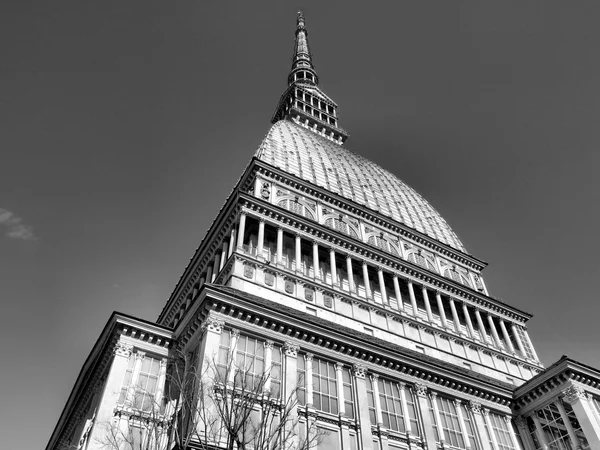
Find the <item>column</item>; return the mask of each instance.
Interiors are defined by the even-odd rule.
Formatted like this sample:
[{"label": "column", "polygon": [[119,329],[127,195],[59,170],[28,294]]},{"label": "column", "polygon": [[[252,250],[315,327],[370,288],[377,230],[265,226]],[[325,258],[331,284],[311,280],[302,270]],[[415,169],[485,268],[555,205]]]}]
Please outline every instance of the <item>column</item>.
[{"label": "column", "polygon": [[382,426],[383,424],[381,404],[378,382],[379,374],[371,374],[371,381],[373,389],[374,404],[376,413],[376,419],[377,425]]},{"label": "column", "polygon": [[535,446],[532,440],[531,435],[528,428],[527,423],[523,416],[517,416],[515,420],[516,427],[520,437],[524,445],[524,450],[536,450]]},{"label": "column", "polygon": [[562,399],[557,399],[554,403],[558,410],[561,416],[564,425],[567,430],[570,440],[571,440],[572,448],[576,448],[580,445],[579,440],[576,435],[562,403]]},{"label": "column", "polygon": [[277,229],[277,253],[276,260],[277,264],[282,264],[283,248],[283,228],[279,227]]},{"label": "column", "polygon": [[237,367],[236,363],[235,358],[236,353],[240,335],[240,331],[236,329],[231,329],[230,351],[227,372],[226,374],[227,378],[227,382],[233,386],[235,382],[235,376]]},{"label": "column", "polygon": [[468,450],[471,448],[469,439],[466,426],[464,417],[462,412],[461,403],[459,399],[454,400],[454,405],[456,409],[459,421],[459,425],[465,444],[466,449]]},{"label": "column", "polygon": [[221,257],[220,254],[216,254],[214,258],[216,258],[214,260],[212,276],[211,282],[214,282],[219,272],[220,262]]},{"label": "column", "polygon": [[305,353],[305,386],[306,402],[306,406],[313,407],[313,396],[312,371],[312,366],[314,355],[311,353]]},{"label": "column", "polygon": [[228,257],[232,257],[231,256],[236,245],[236,231],[235,226],[232,226],[231,230],[229,246],[228,253]]},{"label": "column", "polygon": [[444,308],[443,301],[441,295],[439,291],[436,291],[435,296],[436,294],[436,300],[439,312],[440,312],[440,316],[443,328],[447,328],[447,320]]},{"label": "column", "polygon": [[353,292],[355,291],[354,282],[353,271],[352,264],[352,260],[349,254],[346,259],[347,267],[348,278],[348,282],[349,292]]},{"label": "column", "polygon": [[451,312],[452,312],[453,322],[454,328],[456,333],[459,334],[461,333],[461,328],[459,319],[456,308],[454,299],[450,298],[449,297]]},{"label": "column", "polygon": [[408,280],[408,286],[410,299],[414,317],[417,317],[418,313],[417,305],[415,296],[414,292],[414,288],[412,282]]},{"label": "column", "polygon": [[160,362],[159,376],[157,382],[157,388],[156,392],[154,396],[154,404],[155,412],[160,413],[163,403],[163,395],[165,387],[166,378],[167,360],[166,358],[162,358]]},{"label": "column", "polygon": [[515,353],[515,349],[510,338],[508,331],[504,322],[504,320],[500,319],[499,318],[500,327],[509,351],[514,354]]},{"label": "column", "polygon": [[494,323],[494,319],[491,314],[487,315],[488,322],[490,325],[490,330],[492,330],[492,336],[494,339],[495,344],[496,342],[496,347],[501,348],[502,348],[502,341],[500,341],[500,336],[498,336],[498,330],[496,330],[496,324]]},{"label": "column", "polygon": [[524,330],[524,335],[527,340],[529,344],[529,348],[531,349],[532,354],[533,354],[536,361],[539,361],[539,359],[534,347],[528,334],[527,330]]},{"label": "column", "polygon": [[486,424],[488,428],[488,430],[493,446],[494,449],[499,449],[498,444],[497,438],[492,426],[491,420],[489,416],[490,411],[486,408],[483,408],[482,412]]},{"label": "column", "polygon": [[404,310],[404,306],[403,304],[402,297],[399,285],[398,276],[394,274],[393,277],[393,282],[394,290],[398,305],[398,309],[402,311]]},{"label": "column", "polygon": [[424,437],[427,450],[438,450],[433,427],[433,421],[429,409],[427,401],[427,387],[423,384],[417,382],[414,386],[416,397],[423,422],[423,437]]},{"label": "column", "polygon": [[368,267],[366,261],[363,261],[362,264],[363,275],[365,290],[365,294],[367,299],[371,298],[371,292],[369,276],[368,271]]},{"label": "column", "polygon": [[[283,352],[285,360],[284,369],[285,370],[284,383],[282,387],[284,402],[289,402],[288,404],[297,404],[298,383],[297,370],[297,357],[299,349],[298,345],[292,342],[285,342],[283,346]],[[298,439],[298,430],[293,427],[299,427],[297,407],[288,409],[288,420],[286,421],[285,434],[291,437],[290,448],[296,448]]]},{"label": "column", "polygon": [[533,419],[535,426],[539,442],[541,445],[542,449],[548,449],[548,444],[546,436],[544,431],[543,430],[542,425],[536,412],[534,411],[531,417]]},{"label": "column", "polygon": [[336,377],[337,392],[338,402],[338,409],[339,413],[345,415],[345,404],[343,384],[343,379],[342,375],[343,365],[342,363],[335,363]]},{"label": "column", "polygon": [[302,268],[301,251],[301,238],[299,234],[295,234],[295,269],[297,273],[301,272]]},{"label": "column", "polygon": [[416,434],[415,431],[417,430],[412,430],[412,426],[409,415],[408,410],[408,406],[405,389],[406,389],[406,384],[402,382],[398,382],[399,385],[401,400],[402,409],[404,413],[404,420],[405,430],[410,434]]},{"label": "column", "polygon": [[440,441],[442,445],[442,449],[445,446],[446,440],[441,420],[439,413],[439,409],[437,401],[437,392],[431,392],[431,401],[435,418],[435,421],[437,425],[437,429]]},{"label": "column", "polygon": [[467,304],[464,302],[462,303],[463,313],[465,317],[468,330],[470,337],[474,339],[476,338],[475,331],[473,325],[468,308]]},{"label": "column", "polygon": [[220,259],[220,263],[219,270],[220,272],[223,268],[227,259],[228,249],[228,244],[226,240],[224,240],[223,243],[222,247],[222,251]]},{"label": "column", "polygon": [[516,328],[516,326],[514,323],[510,325],[514,336],[517,343],[518,348],[522,356],[526,358],[527,356],[523,343]]},{"label": "column", "polygon": [[264,362],[264,371],[267,376],[264,383],[263,387],[265,392],[269,392],[271,385],[271,377],[270,372],[272,364],[272,352],[274,341],[268,340],[263,343],[265,349]]},{"label": "column", "polygon": [[378,268],[378,277],[382,301],[384,305],[388,305],[388,301],[386,288],[382,268]]},{"label": "column", "polygon": [[332,286],[336,286],[338,284],[337,275],[336,258],[336,254],[334,248],[330,248],[330,266],[332,282]]},{"label": "column", "polygon": [[586,397],[584,389],[579,386],[572,385],[564,391],[563,390],[565,400],[570,403],[581,426],[584,434],[588,441],[591,449],[600,449],[600,425],[595,419],[593,411],[593,405],[590,404]]},{"label": "column", "polygon": [[[99,404],[99,408],[96,415],[96,423],[109,423],[113,416],[114,405],[116,405],[120,396],[124,375],[127,369],[129,360],[134,347],[130,344],[120,340],[115,343],[113,351],[114,355],[111,364]],[[99,427],[93,427],[92,434],[94,429]],[[106,432],[102,430],[103,435]]]},{"label": "column", "polygon": [[259,257],[263,257],[264,239],[265,224],[265,220],[261,218],[259,221],[258,239],[257,246],[257,256]]},{"label": "column", "polygon": [[503,418],[505,421],[512,441],[513,445],[516,450],[523,450],[515,434],[514,429],[511,422],[511,418],[509,415],[505,415]]},{"label": "column", "polygon": [[319,258],[318,247],[318,243],[315,241],[313,241],[313,274],[315,279],[318,279],[320,274]]},{"label": "column", "polygon": [[482,342],[486,343],[488,342],[487,335],[480,312],[478,309],[475,309],[475,313]]},{"label": "column", "polygon": [[373,448],[373,441],[371,429],[371,424],[369,414],[367,389],[366,386],[366,367],[360,364],[354,364],[353,368],[353,372],[355,380],[357,396],[357,408],[359,415],[360,433],[361,445],[358,447],[366,450]]},{"label": "column", "polygon": [[238,242],[237,244],[238,248],[242,248],[244,243],[243,242],[245,231],[246,217],[246,213],[242,212],[240,214],[239,230],[238,235]]},{"label": "column", "polygon": [[425,304],[428,321],[433,324],[433,317],[430,303],[428,295],[427,288],[424,286],[422,286],[422,292]]},{"label": "column", "polygon": [[213,270],[212,266],[208,266],[207,268],[206,277],[206,283],[212,283],[212,278],[213,280],[212,273],[213,275]]},{"label": "column", "polygon": [[[482,445],[482,450],[493,450],[490,446],[489,440],[486,438],[485,425],[483,417],[481,413],[482,408],[480,402],[470,401],[469,406],[473,414],[473,419],[474,417],[476,431],[480,438],[480,442]],[[493,429],[489,429],[489,433],[493,433]]]}]

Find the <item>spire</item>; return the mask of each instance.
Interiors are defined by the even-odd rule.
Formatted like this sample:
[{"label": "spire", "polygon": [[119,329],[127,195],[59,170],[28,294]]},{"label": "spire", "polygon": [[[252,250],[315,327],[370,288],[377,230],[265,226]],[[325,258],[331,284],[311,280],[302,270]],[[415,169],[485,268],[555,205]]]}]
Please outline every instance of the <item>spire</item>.
[{"label": "spire", "polygon": [[283,119],[289,119],[334,142],[341,144],[347,139],[348,135],[343,129],[338,127],[337,110],[337,104],[324,93],[319,86],[319,79],[313,64],[308,41],[308,32],[305,25],[305,19],[302,12],[298,12],[295,36],[295,43],[291,69],[288,76],[288,87],[282,95],[271,121],[273,123]]},{"label": "spire", "polygon": [[292,60],[292,67],[288,79],[288,84],[292,84],[296,80],[302,80],[307,83],[311,84],[318,85],[318,77],[314,68],[308,42],[308,33],[305,26],[305,21],[303,13],[299,10],[297,18],[296,36],[295,43],[294,54]]}]

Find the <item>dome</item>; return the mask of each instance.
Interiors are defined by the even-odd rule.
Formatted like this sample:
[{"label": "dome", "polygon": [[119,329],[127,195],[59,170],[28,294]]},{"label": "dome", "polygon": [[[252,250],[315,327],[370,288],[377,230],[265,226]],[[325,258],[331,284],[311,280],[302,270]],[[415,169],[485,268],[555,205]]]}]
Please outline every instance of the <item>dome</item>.
[{"label": "dome", "polygon": [[273,124],[260,146],[255,155],[261,161],[278,168],[301,179],[319,186],[401,223],[462,252],[466,252],[465,248],[448,224],[434,208],[418,193],[391,173],[363,157],[289,120],[281,120]]}]

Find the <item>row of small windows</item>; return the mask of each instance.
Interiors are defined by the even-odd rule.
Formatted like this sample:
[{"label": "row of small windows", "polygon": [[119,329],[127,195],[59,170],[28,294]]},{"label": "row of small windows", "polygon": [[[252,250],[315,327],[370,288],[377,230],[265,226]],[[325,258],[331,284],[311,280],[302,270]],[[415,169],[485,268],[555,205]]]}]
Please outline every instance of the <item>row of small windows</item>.
[{"label": "row of small windows", "polygon": [[316,108],[313,108],[300,101],[296,101],[296,107],[310,114],[315,116],[321,120],[335,126],[337,121],[332,117],[327,115]]},{"label": "row of small windows", "polygon": [[333,106],[329,105],[313,96],[297,88],[296,93],[296,97],[313,106],[325,111],[330,114],[334,114],[334,110]]}]

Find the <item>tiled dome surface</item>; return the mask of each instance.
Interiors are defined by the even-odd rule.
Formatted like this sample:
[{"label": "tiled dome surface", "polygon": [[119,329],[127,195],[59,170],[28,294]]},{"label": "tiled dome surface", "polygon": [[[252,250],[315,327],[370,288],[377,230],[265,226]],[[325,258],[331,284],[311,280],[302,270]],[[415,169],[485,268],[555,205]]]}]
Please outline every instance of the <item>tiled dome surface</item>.
[{"label": "tiled dome surface", "polygon": [[298,177],[367,207],[419,231],[458,250],[466,252],[465,248],[447,223],[429,203],[415,191],[395,176],[374,163],[320,136],[289,120],[281,120],[272,126],[255,155],[258,159]]}]

